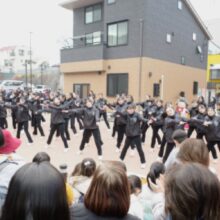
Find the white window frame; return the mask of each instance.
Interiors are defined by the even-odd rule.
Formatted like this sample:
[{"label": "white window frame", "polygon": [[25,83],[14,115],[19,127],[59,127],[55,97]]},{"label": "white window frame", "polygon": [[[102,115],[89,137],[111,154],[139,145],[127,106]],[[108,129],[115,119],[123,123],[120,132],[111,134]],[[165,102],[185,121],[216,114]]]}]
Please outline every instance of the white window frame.
[{"label": "white window frame", "polygon": [[193,31],[192,37],[193,41],[196,41],[197,39],[197,34],[194,32]]},{"label": "white window frame", "polygon": [[116,0],[107,0],[107,4],[109,5],[117,3],[116,2]]},{"label": "white window frame", "polygon": [[166,37],[166,42],[170,44],[172,43],[172,35],[171,34],[167,34]]},{"label": "white window frame", "polygon": [[182,10],[183,6],[183,4],[181,0],[178,0],[178,9],[181,10]]}]

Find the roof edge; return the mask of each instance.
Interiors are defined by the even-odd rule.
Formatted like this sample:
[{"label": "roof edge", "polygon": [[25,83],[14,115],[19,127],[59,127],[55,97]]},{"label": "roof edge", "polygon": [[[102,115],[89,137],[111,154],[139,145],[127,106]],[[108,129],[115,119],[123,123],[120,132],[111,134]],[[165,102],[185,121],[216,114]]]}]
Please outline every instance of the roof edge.
[{"label": "roof edge", "polygon": [[213,38],[207,27],[203,21],[200,16],[197,12],[194,7],[190,1],[191,0],[185,0],[185,2],[188,7],[192,13],[195,19],[196,19],[203,31],[209,39],[210,40],[214,39]]}]

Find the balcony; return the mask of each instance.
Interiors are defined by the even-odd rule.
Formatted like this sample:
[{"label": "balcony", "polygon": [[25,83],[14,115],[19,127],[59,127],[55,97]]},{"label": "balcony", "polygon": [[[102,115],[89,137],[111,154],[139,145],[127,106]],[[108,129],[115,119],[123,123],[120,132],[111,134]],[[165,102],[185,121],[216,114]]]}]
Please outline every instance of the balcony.
[{"label": "balcony", "polygon": [[61,71],[66,73],[81,72],[86,72],[103,71],[104,68],[103,63],[104,55],[103,57],[104,48],[104,44],[102,40],[99,43],[95,43],[89,44],[85,42],[85,38],[83,36],[76,39],[72,39],[72,42],[66,43],[65,47],[61,50]]},{"label": "balcony", "polygon": [[102,2],[104,1],[102,0],[70,0],[66,1],[60,4],[60,6],[66,9],[73,10],[75,9],[84,7],[95,4]]}]

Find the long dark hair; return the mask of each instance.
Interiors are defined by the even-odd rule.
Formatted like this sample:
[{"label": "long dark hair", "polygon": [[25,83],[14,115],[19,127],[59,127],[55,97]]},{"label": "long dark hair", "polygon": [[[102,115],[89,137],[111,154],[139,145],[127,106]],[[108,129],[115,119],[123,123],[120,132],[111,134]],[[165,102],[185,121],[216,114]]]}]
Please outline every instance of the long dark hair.
[{"label": "long dark hair", "polygon": [[63,177],[58,171],[58,170],[48,163],[30,163],[25,165],[16,172],[11,181],[9,187],[8,193],[6,197],[5,203],[3,207],[1,220],[12,220],[19,219],[23,220],[27,219],[38,220],[69,220],[69,210],[66,193],[66,189]]},{"label": "long dark hair", "polygon": [[151,190],[151,188],[149,180],[150,179],[152,183],[156,184],[156,180],[160,177],[160,175],[165,173],[165,167],[163,163],[157,162],[155,162],[151,165],[149,173],[147,175],[147,180],[148,186]]}]

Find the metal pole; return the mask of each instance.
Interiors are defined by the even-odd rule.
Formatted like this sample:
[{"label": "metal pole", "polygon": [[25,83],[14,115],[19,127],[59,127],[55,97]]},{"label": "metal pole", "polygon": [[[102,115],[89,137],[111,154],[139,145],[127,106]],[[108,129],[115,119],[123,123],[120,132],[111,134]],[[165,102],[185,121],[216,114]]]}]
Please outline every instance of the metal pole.
[{"label": "metal pole", "polygon": [[31,90],[32,92],[32,32],[30,32],[30,78]]},{"label": "metal pole", "polygon": [[28,79],[26,78],[28,78],[27,65],[28,63],[26,59],[25,62],[25,79],[26,83],[25,81],[26,85],[26,90],[28,86],[27,87],[28,81],[27,83]]},{"label": "metal pole", "polygon": [[143,49],[143,24],[144,20],[142,19],[140,19],[140,53],[139,68],[139,95],[138,93],[139,103],[141,100],[141,90],[142,88],[141,84],[142,86],[141,80],[142,82],[142,65]]},{"label": "metal pole", "polygon": [[43,85],[43,64],[41,64],[41,85]]},{"label": "metal pole", "polygon": [[164,75],[162,75],[161,78],[161,98],[163,101],[164,97]]}]

